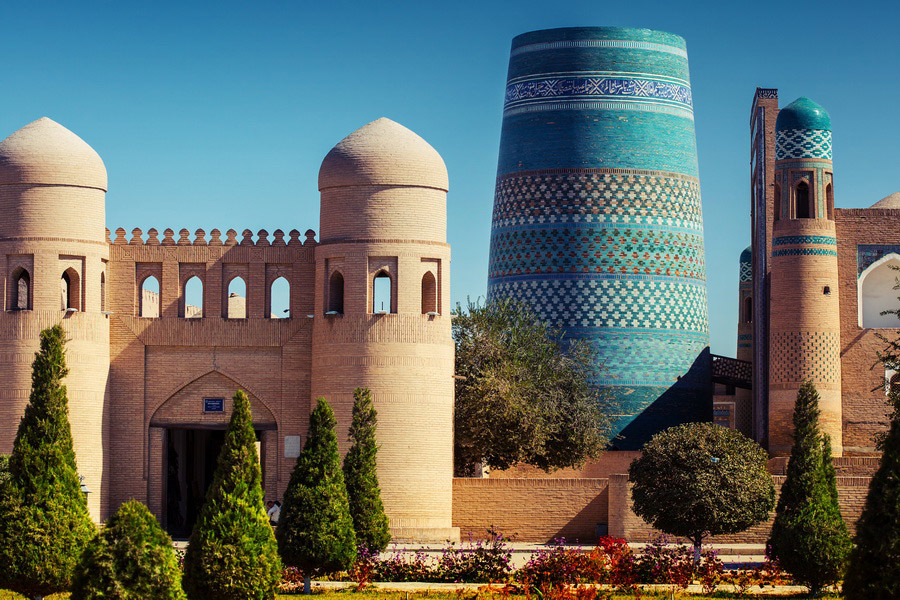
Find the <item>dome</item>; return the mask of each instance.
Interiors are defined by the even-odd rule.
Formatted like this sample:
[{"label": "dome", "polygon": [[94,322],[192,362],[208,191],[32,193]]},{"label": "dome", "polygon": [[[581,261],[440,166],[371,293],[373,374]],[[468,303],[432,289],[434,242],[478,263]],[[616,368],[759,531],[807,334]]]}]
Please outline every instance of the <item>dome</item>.
[{"label": "dome", "polygon": [[320,167],[318,185],[320,191],[328,188],[352,186],[378,186],[382,185],[424,187],[448,191],[448,174],[443,160],[434,148],[418,135],[405,127],[387,118],[380,118],[358,129],[343,139],[327,154]]},{"label": "dome", "polygon": [[31,184],[51,184],[94,188],[107,191],[107,173],[102,159],[87,143],[63,126],[48,118],[43,117],[19,129],[0,143],[0,185]]},{"label": "dome", "polygon": [[740,263],[752,263],[752,248],[753,247],[749,246],[743,250],[740,255]]},{"label": "dome", "polygon": [[776,121],[776,131],[780,131],[796,129],[817,130],[824,130],[831,131],[831,121],[828,112],[820,105],[806,97],[801,97],[779,111]]},{"label": "dome", "polygon": [[894,192],[872,205],[870,208],[887,209],[900,209],[900,192]]}]

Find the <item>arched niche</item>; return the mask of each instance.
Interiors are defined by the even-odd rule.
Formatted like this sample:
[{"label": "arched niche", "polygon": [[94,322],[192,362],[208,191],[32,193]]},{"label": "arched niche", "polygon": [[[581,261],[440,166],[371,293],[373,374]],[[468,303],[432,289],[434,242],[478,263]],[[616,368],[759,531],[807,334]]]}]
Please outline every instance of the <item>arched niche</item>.
[{"label": "arched niche", "polygon": [[[218,371],[211,371],[182,386],[165,400],[154,413],[150,422],[151,427],[225,427],[230,420],[232,409],[232,398],[238,389],[243,389],[250,399],[254,429],[277,429],[275,416],[257,396],[230,377]],[[205,398],[224,398],[224,410],[220,412],[204,412],[204,402]]]},{"label": "arched niche", "polygon": [[894,288],[900,275],[900,271],[891,267],[900,267],[900,255],[892,253],[883,257],[864,270],[858,280],[859,325],[864,328],[900,328],[900,320],[896,315],[890,314],[884,315],[880,313],[886,310],[897,310],[900,306],[900,290]]}]

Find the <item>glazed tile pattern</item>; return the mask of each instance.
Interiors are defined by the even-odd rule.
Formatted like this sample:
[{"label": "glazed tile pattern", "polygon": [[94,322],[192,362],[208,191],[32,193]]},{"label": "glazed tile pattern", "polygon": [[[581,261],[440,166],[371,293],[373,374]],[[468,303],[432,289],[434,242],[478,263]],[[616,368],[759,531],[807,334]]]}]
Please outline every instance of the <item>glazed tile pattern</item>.
[{"label": "glazed tile pattern", "polygon": [[836,246],[837,242],[835,237],[830,236],[808,235],[796,235],[792,236],[782,236],[774,238],[772,242],[772,246],[799,244],[819,244]]},{"label": "glazed tile pattern", "polygon": [[900,245],[886,245],[882,244],[874,245],[865,245],[861,244],[857,246],[857,276],[861,275],[864,270],[883,257],[892,253],[900,254]]},{"label": "glazed tile pattern", "polygon": [[789,256],[837,256],[837,252],[838,251],[824,248],[789,248],[785,249],[774,250],[772,253],[772,257]]},{"label": "glazed tile pattern", "polygon": [[506,94],[492,226],[488,297],[514,297],[529,303],[540,316],[572,338],[583,338],[596,346],[603,372],[596,381],[610,390],[617,407],[618,448],[636,448],[654,432],[682,421],[709,419],[708,326],[702,218],[691,95],[684,42],[676,36],[660,32],[611,28],[579,28],[530,32],[514,39]]},{"label": "glazed tile pattern", "polygon": [[795,129],[776,131],[776,160],[807,158],[832,160],[832,132],[827,130]]}]

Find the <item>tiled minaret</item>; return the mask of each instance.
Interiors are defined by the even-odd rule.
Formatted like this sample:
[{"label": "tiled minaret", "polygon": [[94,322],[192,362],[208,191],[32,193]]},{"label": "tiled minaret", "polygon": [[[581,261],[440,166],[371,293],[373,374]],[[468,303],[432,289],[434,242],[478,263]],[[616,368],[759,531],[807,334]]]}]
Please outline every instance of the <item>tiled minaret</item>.
[{"label": "tiled minaret", "polygon": [[488,289],[489,297],[515,297],[527,301],[543,318],[574,336],[596,343],[604,372],[597,380],[611,391],[617,404],[617,448],[636,448],[657,430],[678,422],[711,419],[707,354],[708,322],[701,206],[692,98],[685,41],[679,36],[653,30],[591,27],[536,31],[517,36],[512,43],[505,102],[493,218]]}]

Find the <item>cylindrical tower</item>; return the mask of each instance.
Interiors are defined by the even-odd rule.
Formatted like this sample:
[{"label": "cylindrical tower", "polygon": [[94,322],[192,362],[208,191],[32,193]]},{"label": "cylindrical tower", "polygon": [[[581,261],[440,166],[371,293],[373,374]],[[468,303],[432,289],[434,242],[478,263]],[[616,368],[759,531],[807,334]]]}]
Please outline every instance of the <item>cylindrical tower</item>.
[{"label": "cylindrical tower", "polygon": [[[736,359],[753,363],[753,305],[752,248],[748,247],[740,254],[739,269],[739,296]],[[736,429],[752,438],[752,390],[738,387],[735,391],[735,421]]]},{"label": "cylindrical tower", "polygon": [[776,122],[775,218],[771,262],[769,378],[769,452],[774,455],[788,455],[792,444],[792,415],[799,387],[804,381],[812,380],[820,394],[821,422],[823,429],[830,437],[835,455],[842,455],[842,427],[840,333],[837,250],[834,217],[831,120],[825,109],[807,98],[799,98],[779,112]]},{"label": "cylindrical tower", "polygon": [[4,271],[3,286],[5,309],[0,315],[0,341],[6,350],[0,357],[0,452],[10,452],[18,423],[30,396],[32,362],[39,345],[40,330],[61,322],[68,336],[67,350],[69,414],[79,472],[91,493],[87,496],[91,515],[96,519],[107,518],[108,477],[104,450],[108,445],[106,394],[109,365],[109,325],[104,295],[106,291],[108,251],[105,223],[106,168],[97,153],[74,133],[45,117],[16,131],[0,143],[0,251]]},{"label": "cylindrical tower", "polygon": [[324,159],[318,176],[321,195],[320,242],[316,247],[316,294],[313,333],[312,398],[325,397],[336,410],[342,451],[347,451],[346,432],[350,422],[354,388],[369,387],[378,411],[378,471],[385,508],[395,540],[433,541],[459,537],[459,530],[452,528],[452,436],[454,347],[451,335],[449,284],[450,248],[446,241],[446,197],[449,179],[442,157],[417,134],[383,117],[360,128],[338,143]]},{"label": "cylindrical tower", "polygon": [[528,302],[543,319],[597,345],[604,373],[600,378],[618,405],[615,446],[634,450],[659,429],[685,421],[712,419],[708,362],[708,323],[701,207],[692,101],[685,41],[679,36],[653,30],[591,27],[544,30],[523,34],[513,39],[508,74],[493,217],[488,287],[489,297],[514,297]]}]

